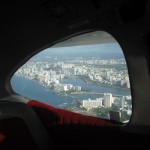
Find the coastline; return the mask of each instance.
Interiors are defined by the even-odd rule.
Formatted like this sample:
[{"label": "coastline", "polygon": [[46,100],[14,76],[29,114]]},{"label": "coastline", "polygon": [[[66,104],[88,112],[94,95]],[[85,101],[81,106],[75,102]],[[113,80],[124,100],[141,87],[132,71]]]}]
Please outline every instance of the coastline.
[{"label": "coastline", "polygon": [[[47,85],[43,83],[38,81],[37,79],[30,77],[17,74],[15,75],[21,77],[22,77],[26,79],[34,81],[39,84],[43,86],[47,91],[50,91],[55,93],[59,95],[72,97],[76,97],[72,95],[85,94],[92,94],[90,95],[95,94],[95,95],[98,94],[104,94],[102,93],[95,92],[88,90],[90,91],[79,91],[79,92],[77,91],[68,93],[64,91],[65,92],[55,90],[48,88],[48,87]],[[79,76],[75,76],[71,77],[66,77],[63,79],[73,79],[78,78],[80,79],[87,84],[91,85],[95,85],[105,87],[107,88],[108,87],[116,89],[122,89],[120,90],[130,91],[130,90],[126,88],[122,88],[117,86],[113,86],[99,83],[95,84],[91,82],[92,83],[87,82],[84,78],[83,80],[83,77]]]},{"label": "coastline", "polygon": [[95,85],[106,87],[112,87],[110,88],[120,89],[128,91],[130,91],[130,89],[128,88],[123,87],[115,85],[111,85],[95,82],[97,81],[93,81],[89,80],[87,82],[87,79],[84,79],[87,77],[79,76],[75,76],[71,77],[65,77],[66,79],[70,79],[77,78],[82,79],[86,84]]}]

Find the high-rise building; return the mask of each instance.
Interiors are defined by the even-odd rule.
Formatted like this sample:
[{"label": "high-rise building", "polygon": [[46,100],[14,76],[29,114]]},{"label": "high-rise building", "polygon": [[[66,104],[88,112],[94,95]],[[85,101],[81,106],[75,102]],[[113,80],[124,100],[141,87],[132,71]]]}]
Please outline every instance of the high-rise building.
[{"label": "high-rise building", "polygon": [[125,104],[125,96],[122,96],[122,97],[120,101],[121,105],[120,105],[122,109],[124,108]]},{"label": "high-rise building", "polygon": [[111,93],[104,93],[104,106],[107,107],[111,107],[113,102],[113,98]]}]

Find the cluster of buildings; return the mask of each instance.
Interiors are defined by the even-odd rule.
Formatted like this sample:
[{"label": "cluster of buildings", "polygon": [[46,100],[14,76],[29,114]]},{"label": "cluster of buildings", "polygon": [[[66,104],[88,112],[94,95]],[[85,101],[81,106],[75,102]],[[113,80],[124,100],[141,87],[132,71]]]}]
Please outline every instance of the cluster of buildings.
[{"label": "cluster of buildings", "polygon": [[89,99],[87,100],[82,100],[82,107],[86,108],[88,110],[94,108],[102,107],[109,108],[113,108],[113,107],[118,109],[119,110],[127,111],[128,115],[131,115],[132,110],[131,99],[130,100],[128,96],[113,97],[111,93],[104,93],[104,96],[102,98],[98,98],[94,100]]},{"label": "cluster of buildings", "polygon": [[[58,86],[62,89],[62,85],[60,85],[60,82],[64,77],[81,76],[87,80],[91,82],[114,86],[117,86],[126,88],[130,88],[130,84],[127,70],[125,60],[123,59],[116,59],[118,60],[112,59],[106,60],[102,60],[98,58],[85,59],[81,58],[69,59],[68,58],[61,60],[59,60],[55,58],[51,58],[51,60],[49,61],[30,61],[28,62],[17,71],[16,74],[19,75],[27,77],[31,79],[35,79],[47,86],[50,87],[57,87],[58,90]],[[117,66],[122,65],[124,69],[121,69]],[[66,89],[64,86],[63,88]]]},{"label": "cluster of buildings", "polygon": [[76,92],[81,91],[81,86],[74,86],[71,84],[59,84],[57,85],[53,88],[57,91],[63,91],[61,92],[66,91],[64,92],[69,91],[78,91]]},{"label": "cluster of buildings", "polygon": [[[73,58],[75,59],[64,58],[60,59],[56,57],[52,57],[44,61],[35,61],[30,60],[19,69],[16,73],[16,75],[23,76],[32,80],[35,80],[40,83],[47,87],[48,89],[52,89],[56,91],[57,92],[64,92],[71,91],[80,92],[82,89],[81,85],[73,86],[75,85],[69,84],[62,84],[61,82],[64,78],[68,78],[77,76],[84,80],[86,82],[93,82],[93,84],[101,84],[120,87],[126,88],[130,88],[130,84],[129,79],[126,63],[124,59],[103,59],[103,60],[99,58]],[[89,100],[82,100],[82,107],[86,108],[88,110],[92,108],[102,107],[107,109],[116,108],[119,110],[127,111],[128,115],[131,115],[132,109],[131,100],[131,96],[127,96],[113,97],[111,93],[104,93],[103,97],[95,99],[96,100],[87,99]]]},{"label": "cluster of buildings", "polygon": [[[60,73],[56,72],[58,71],[52,70],[53,69],[47,70],[47,69],[49,65],[44,63],[45,62],[37,62],[35,63],[31,62],[27,62],[26,64],[19,69],[16,73],[16,75],[18,75],[26,77],[32,80],[36,80],[40,83],[47,87],[48,89],[52,89],[58,91],[64,91],[64,92],[72,90],[73,91],[81,91],[81,86],[75,86],[71,84],[61,84],[60,81],[64,78],[66,74]],[[57,68],[57,66],[55,63],[54,66],[56,65]]]}]

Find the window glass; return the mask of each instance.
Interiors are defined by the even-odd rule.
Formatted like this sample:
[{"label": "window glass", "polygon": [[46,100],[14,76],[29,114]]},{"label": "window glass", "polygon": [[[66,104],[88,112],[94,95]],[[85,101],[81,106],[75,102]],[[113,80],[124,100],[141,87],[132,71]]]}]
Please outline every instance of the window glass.
[{"label": "window glass", "polygon": [[20,68],[16,72],[13,76],[11,80],[11,85],[13,90],[17,93],[23,96],[40,101],[58,108],[69,110],[80,114],[94,116],[102,118],[115,120],[123,122],[125,121],[129,121],[132,111],[131,98],[130,85],[127,67],[125,59],[121,48],[115,39],[109,34],[103,31],[96,31],[73,37],[65,41],[58,43],[51,47],[44,50],[33,57]]}]

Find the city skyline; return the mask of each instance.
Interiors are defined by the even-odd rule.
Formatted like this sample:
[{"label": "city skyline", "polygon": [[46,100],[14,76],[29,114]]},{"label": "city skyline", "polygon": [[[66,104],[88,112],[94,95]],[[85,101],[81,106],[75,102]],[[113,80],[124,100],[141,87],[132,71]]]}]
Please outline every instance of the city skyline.
[{"label": "city skyline", "polygon": [[[24,77],[31,81],[33,80],[42,85],[50,92],[54,92],[61,97],[65,97],[66,96],[68,100],[64,104],[64,102],[56,106],[62,108],[84,114],[85,113],[91,115],[97,116],[104,118],[109,119],[109,111],[112,110],[116,112],[121,112],[119,113],[123,115],[122,120],[128,120],[131,114],[131,110],[132,106],[131,103],[130,93],[130,85],[126,63],[124,58],[122,59],[102,59],[98,57],[96,58],[85,58],[77,57],[73,59],[66,57],[59,59],[59,57],[47,57],[42,61],[30,61],[23,65],[15,74],[15,75]],[[107,86],[117,90],[122,89],[124,92],[117,95],[116,96],[111,92],[107,91],[103,92],[100,90],[102,86]],[[123,95],[125,98],[125,103],[121,104]],[[92,101],[88,101],[92,95],[95,97]],[[124,93],[127,90],[129,94],[127,95]],[[89,95],[86,99],[84,95]],[[101,100],[97,100],[97,98],[102,98]],[[108,92],[110,96],[106,95]],[[95,86],[97,87],[95,90]]]},{"label": "city skyline", "polygon": [[[46,49],[34,56],[17,71],[15,75],[19,77],[24,77],[30,81],[34,81],[40,85],[41,85],[53,95],[55,95],[53,99],[65,99],[60,104],[55,106],[58,107],[83,114],[87,114],[108,119],[110,119],[109,115],[109,111],[113,111],[118,112],[122,115],[121,118],[122,121],[128,120],[131,114],[132,110],[132,106],[131,101],[132,99],[130,89],[130,84],[126,62],[123,52],[120,46],[117,42],[112,43],[98,44],[81,45],[64,47],[57,47],[57,44],[51,47]],[[33,98],[35,96],[31,94],[29,98]],[[25,94],[31,93],[25,90]],[[51,105],[50,100],[48,103]],[[118,90],[120,92],[115,92]],[[34,84],[33,82],[30,83]]]}]

